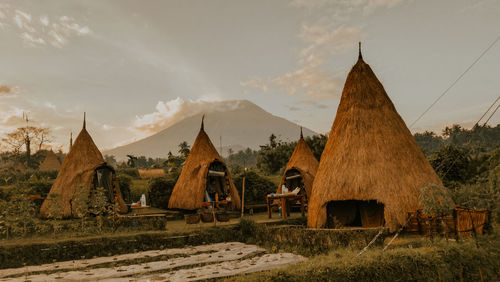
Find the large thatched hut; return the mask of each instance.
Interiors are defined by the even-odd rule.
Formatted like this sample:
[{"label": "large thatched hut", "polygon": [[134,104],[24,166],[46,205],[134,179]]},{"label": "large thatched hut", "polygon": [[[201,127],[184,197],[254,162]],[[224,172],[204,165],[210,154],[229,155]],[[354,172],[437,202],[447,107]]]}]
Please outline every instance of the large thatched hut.
[{"label": "large thatched hut", "polygon": [[169,202],[169,208],[187,210],[194,210],[202,208],[204,202],[230,200],[232,208],[239,208],[241,204],[238,192],[231,178],[230,173],[221,157],[215,148],[204,130],[203,119],[202,121],[201,128],[184,165],[183,169],[173,190]]},{"label": "large thatched hut", "polygon": [[60,170],[61,166],[61,164],[56,154],[51,150],[48,150],[45,158],[43,162],[40,164],[39,169],[41,171],[55,171]]},{"label": "large thatched hut", "polygon": [[[82,202],[78,197],[83,194],[90,198],[92,194],[91,192],[98,187],[104,187],[107,193],[108,201],[116,205],[119,212],[123,213],[127,212],[127,208],[123,200],[115,173],[114,169],[105,162],[101,153],[86,130],[84,121],[83,128],[77,137],[74,143],[62,164],[61,169],[49,193],[49,197],[43,203],[40,210],[41,217],[57,217],[61,216],[65,218],[74,217],[79,217],[79,211],[78,203]],[[55,198],[51,198],[50,195],[55,195]],[[84,193],[78,193],[83,189]]]},{"label": "large thatched hut", "polygon": [[301,193],[304,192],[308,200],[310,198],[313,183],[319,163],[313,154],[311,150],[303,138],[302,129],[301,130],[300,137],[285,169],[279,187],[278,185],[277,193],[281,193],[283,184],[290,191],[298,187],[301,188]]},{"label": "large thatched hut", "polygon": [[349,73],[346,80],[337,112],[327,143],[323,152],[314,182],[308,210],[308,226],[315,228],[325,227],[358,226],[369,227],[385,225],[393,230],[402,225],[406,225],[408,212],[419,209],[419,196],[422,188],[430,184],[442,185],[441,181],[425,157],[403,120],[398,113],[382,85],[368,64],[364,62],[360,51],[358,60]]}]

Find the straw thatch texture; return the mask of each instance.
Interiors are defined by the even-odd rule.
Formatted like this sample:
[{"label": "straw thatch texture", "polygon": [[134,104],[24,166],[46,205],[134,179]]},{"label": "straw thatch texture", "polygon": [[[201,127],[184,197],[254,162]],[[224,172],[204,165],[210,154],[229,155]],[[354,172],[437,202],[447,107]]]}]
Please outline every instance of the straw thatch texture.
[{"label": "straw thatch texture", "polygon": [[457,232],[459,236],[472,236],[474,233],[479,234],[483,234],[485,225],[488,224],[489,216],[488,217],[489,212],[485,209],[473,209],[457,207],[456,209]]},{"label": "straw thatch texture", "polygon": [[419,206],[419,195],[422,187],[432,183],[440,185],[441,181],[425,157],[379,81],[369,66],[361,57],[348,74],[335,120],[325,147],[313,185],[308,214],[308,226],[316,228],[323,227],[327,219],[326,204],[331,201],[354,200],[375,200],[384,205],[384,215],[387,226],[393,231],[399,225],[405,225],[408,212],[417,210]]},{"label": "straw thatch texture", "polygon": [[49,152],[48,150],[46,156],[39,168],[40,171],[51,171],[60,170],[61,166],[61,164],[56,154],[51,150]]},{"label": "straw thatch texture", "polygon": [[311,194],[313,182],[318,168],[319,163],[313,154],[309,147],[305,141],[302,136],[301,136],[288,163],[284,172],[279,187],[278,185],[277,193],[281,193],[281,188],[285,181],[286,176],[286,172],[292,169],[296,169],[300,172],[308,200]]},{"label": "straw thatch texture", "polygon": [[[223,160],[218,153],[202,127],[194,143],[177,182],[174,188],[169,201],[169,208],[188,210],[194,210],[202,207],[207,183],[207,176],[210,164],[215,161],[219,161],[225,165]],[[225,168],[229,183],[229,189],[233,208],[239,208],[241,204],[239,195],[231,178],[229,170]]]},{"label": "straw thatch texture", "polygon": [[[94,174],[96,169],[103,166],[107,166],[100,152],[87,131],[83,128],[74,143],[69,153],[63,161],[61,169],[49,193],[58,195],[57,201],[62,209],[61,216],[66,218],[71,217],[78,217],[77,208],[75,205],[78,189],[87,189],[89,192],[93,187]],[[119,212],[126,212],[127,208],[124,202],[118,185],[116,179],[113,179],[113,193],[117,202]],[[47,198],[41,206],[40,213],[42,217],[48,217],[51,209],[52,201]]]},{"label": "straw thatch texture", "polygon": [[138,173],[140,177],[140,178],[144,179],[155,178],[163,177],[165,174],[164,170],[162,169],[138,169]]}]

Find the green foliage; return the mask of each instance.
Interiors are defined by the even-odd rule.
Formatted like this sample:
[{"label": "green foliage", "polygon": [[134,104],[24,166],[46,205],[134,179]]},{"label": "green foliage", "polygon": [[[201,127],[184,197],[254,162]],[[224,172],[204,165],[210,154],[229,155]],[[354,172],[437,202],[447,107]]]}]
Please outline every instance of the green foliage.
[{"label": "green foliage", "polygon": [[[257,154],[256,166],[267,175],[272,174],[280,173],[284,168],[288,162],[298,142],[284,142],[278,139],[273,133],[269,138],[269,143],[260,147],[260,149]],[[316,135],[311,137],[306,137],[305,140],[316,158],[319,160],[327,141],[327,135]]]},{"label": "green foliage", "polygon": [[482,243],[483,247],[477,248],[472,240],[460,244],[450,243],[427,244],[427,246],[420,248],[396,247],[383,252],[378,248],[371,248],[361,256],[357,256],[360,250],[338,249],[324,255],[319,255],[300,263],[270,271],[258,272],[252,274],[232,277],[227,280],[236,281],[497,281],[500,274],[500,245],[498,239],[485,238]]},{"label": "green foliage", "polygon": [[124,174],[129,176],[135,179],[139,178],[138,170],[135,168],[121,168],[116,170],[117,175],[119,175]]},{"label": "green foliage", "polygon": [[440,177],[445,185],[446,186],[454,182],[464,183],[471,178],[471,169],[470,165],[471,159],[470,153],[465,149],[460,148],[450,145],[446,145],[437,152],[432,155],[430,159],[430,162],[436,172]]},{"label": "green foliage", "polygon": [[422,150],[425,155],[428,156],[440,150],[444,143],[444,139],[440,136],[439,136],[435,133],[430,131],[426,131],[422,133],[416,133],[415,132],[414,137],[416,141]]},{"label": "green foliage", "polygon": [[277,138],[273,133],[269,138],[269,143],[265,145],[260,146],[260,150],[257,157],[257,167],[266,174],[274,174],[279,172],[287,163],[294,149],[294,143],[287,143],[277,139]]},{"label": "green foliage", "polygon": [[149,186],[149,199],[151,206],[164,209],[168,209],[168,204],[172,192],[176,182],[173,178],[162,177],[158,178],[151,179]]},{"label": "green foliage", "polygon": [[58,171],[28,171],[24,172],[4,171],[0,171],[0,185],[9,185],[16,184],[20,182],[24,182],[29,180],[33,176],[37,177],[38,179],[53,180],[57,177]]},{"label": "green foliage", "polygon": [[130,202],[137,202],[140,198],[142,194],[148,195],[149,193],[149,180],[143,179],[133,179],[132,182],[131,187],[130,198]]},{"label": "green foliage", "polygon": [[132,177],[126,174],[119,174],[118,173],[117,178],[122,196],[125,203],[129,203],[131,200],[131,189]]},{"label": "green foliage", "polygon": [[[253,170],[249,170],[251,171],[247,171],[245,181],[245,204],[265,203],[266,195],[270,193],[275,192],[277,188],[273,183]],[[244,173],[241,173],[233,177],[233,180],[241,199],[242,191],[242,186]]]},{"label": "green foliage", "polygon": [[35,228],[38,220],[36,216],[37,209],[34,203],[24,192],[12,194],[8,200],[0,200],[0,233],[8,238],[12,236],[21,235],[25,237],[31,230]]},{"label": "green foliage", "polygon": [[235,171],[234,174],[239,173],[245,167],[254,167],[256,164],[258,153],[258,152],[249,148],[246,148],[248,149],[238,151],[237,153],[230,153],[228,157],[226,159],[226,164],[232,168],[233,169],[235,168],[239,171]]},{"label": "green foliage", "polygon": [[319,162],[322,153],[326,144],[328,138],[326,135],[320,134],[319,135],[315,135],[310,137],[305,137],[306,142],[310,148],[313,154]]},{"label": "green foliage", "polygon": [[110,202],[108,198],[106,189],[102,187],[98,187],[94,189],[90,192],[89,210],[90,214],[94,215],[97,219],[98,230],[101,232],[103,231],[104,217],[108,215],[113,216],[112,211],[113,213],[113,206]]},{"label": "green foliage", "polygon": [[423,207],[423,212],[427,214],[431,214],[439,216],[450,215],[454,207],[454,203],[448,190],[444,187],[439,185],[434,184],[430,184],[422,188],[419,198],[420,206]]}]

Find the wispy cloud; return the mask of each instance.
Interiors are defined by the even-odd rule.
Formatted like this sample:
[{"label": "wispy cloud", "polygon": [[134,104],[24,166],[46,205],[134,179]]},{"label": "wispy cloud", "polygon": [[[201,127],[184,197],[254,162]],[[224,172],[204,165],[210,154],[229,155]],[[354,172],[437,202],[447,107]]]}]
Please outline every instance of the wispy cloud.
[{"label": "wispy cloud", "polygon": [[0,6],[0,27],[4,29],[9,28],[15,30],[26,45],[32,47],[39,47],[50,46],[58,48],[64,47],[73,36],[84,36],[92,33],[91,29],[87,26],[77,22],[74,18],[64,15],[51,18],[47,15],[34,16],[29,12],[14,8],[6,4]]},{"label": "wispy cloud", "polygon": [[0,85],[0,97],[13,96],[19,93],[20,89],[20,88],[16,86],[12,86],[1,84]]},{"label": "wispy cloud", "polygon": [[371,13],[378,8],[391,8],[404,0],[292,0],[291,4],[296,7],[311,10],[321,10],[327,15],[316,18],[309,23],[305,22],[302,24],[299,36],[304,42],[304,46],[298,54],[297,67],[293,70],[275,77],[255,77],[240,83],[242,87],[258,89],[263,92],[268,92],[271,87],[276,87],[291,96],[298,96],[303,95],[310,99],[330,99],[340,97],[343,78],[340,71],[332,70],[331,66],[333,57],[350,49],[361,39],[362,28],[358,26],[349,26],[345,24],[355,13]]},{"label": "wispy cloud", "polygon": [[142,115],[136,117],[132,125],[132,130],[136,132],[140,135],[146,136],[157,132],[168,127],[185,118],[198,114],[219,111],[233,110],[238,108],[242,105],[242,101],[219,101],[199,99],[197,100],[185,100],[179,97],[169,101],[159,101],[156,106],[154,112]]}]

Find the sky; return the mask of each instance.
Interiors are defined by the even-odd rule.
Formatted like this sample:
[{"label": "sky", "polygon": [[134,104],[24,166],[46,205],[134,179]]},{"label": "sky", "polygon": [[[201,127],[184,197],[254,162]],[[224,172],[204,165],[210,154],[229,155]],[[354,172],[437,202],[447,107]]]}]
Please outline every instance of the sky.
[{"label": "sky", "polygon": [[[500,34],[500,2],[496,0],[191,0],[162,1],[118,0],[50,0],[44,1],[0,0],[0,136],[23,125],[23,111],[29,115],[30,124],[51,127],[53,136],[52,148],[67,150],[70,132],[76,134],[81,130],[83,112],[87,112],[87,127],[99,148],[108,149],[149,136],[188,116],[212,110],[219,105],[218,101],[247,99],[275,115],[283,117],[320,133],[327,133],[333,122],[346,76],[357,59],[358,41],[362,41],[363,57],[379,78],[403,119],[409,126]],[[429,112],[410,129],[414,132],[433,130],[439,133],[446,125],[457,124],[470,128],[500,94],[500,43],[496,43],[484,56]],[[495,125],[500,121],[498,112],[488,124]]]}]

